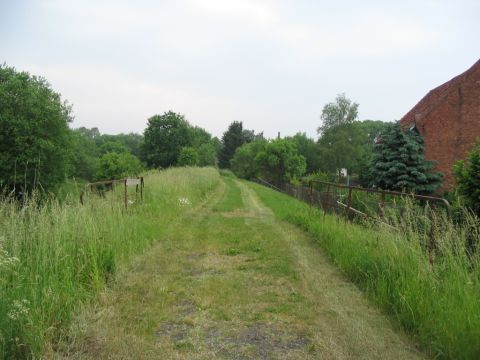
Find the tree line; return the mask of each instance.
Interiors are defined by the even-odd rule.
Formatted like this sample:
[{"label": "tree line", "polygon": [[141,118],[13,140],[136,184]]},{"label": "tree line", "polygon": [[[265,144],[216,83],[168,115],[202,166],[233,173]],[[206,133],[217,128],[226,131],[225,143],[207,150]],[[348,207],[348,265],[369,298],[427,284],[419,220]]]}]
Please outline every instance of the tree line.
[{"label": "tree line", "polygon": [[[150,117],[142,135],[134,133],[113,135],[101,134],[97,128],[85,128],[71,129],[72,109],[44,78],[17,71],[11,67],[0,65],[0,188],[25,194],[36,187],[49,192],[68,178],[74,177],[90,181],[121,178],[136,175],[149,168],[165,168],[173,166],[216,166],[230,169],[240,177],[248,179],[259,177],[275,182],[297,182],[304,176],[338,182],[346,172],[351,182],[367,187],[431,194],[441,186],[442,174],[431,171],[435,163],[424,160],[423,139],[417,132],[403,129],[397,123],[369,120],[358,121],[358,104],[347,98],[345,94],[339,94],[334,101],[324,106],[321,115],[321,124],[317,130],[318,138],[314,139],[300,132],[292,136],[268,140],[262,134],[243,128],[242,122],[233,121],[219,140],[204,129],[190,124],[184,115],[170,111]],[[478,184],[478,155],[472,155],[469,159],[456,167],[459,190],[466,197],[471,196],[473,188]]]}]

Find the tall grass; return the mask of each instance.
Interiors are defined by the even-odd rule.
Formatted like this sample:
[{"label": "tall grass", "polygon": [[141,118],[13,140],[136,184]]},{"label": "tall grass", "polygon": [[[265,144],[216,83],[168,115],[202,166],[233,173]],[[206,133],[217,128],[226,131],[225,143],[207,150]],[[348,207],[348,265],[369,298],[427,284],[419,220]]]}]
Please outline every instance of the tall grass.
[{"label": "tall grass", "polygon": [[324,216],[322,212],[283,194],[277,193],[260,185],[252,184],[264,203],[273,209],[277,217],[298,225],[310,232],[338,266],[381,307],[395,318],[421,345],[426,352],[438,358],[455,359],[480,359],[480,256],[475,246],[478,242],[478,219],[466,214],[463,226],[455,225],[441,212],[434,223],[435,244],[428,244],[431,228],[431,223],[428,216],[418,221],[419,212],[409,205],[401,218],[396,219],[397,232],[390,227],[367,227],[344,222],[344,219],[329,215]]},{"label": "tall grass", "polygon": [[94,298],[114,274],[118,267],[147,248],[160,236],[168,223],[189,209],[199,204],[219,182],[219,172],[212,168],[197,169],[183,168],[150,173],[145,178],[145,195],[143,203],[135,202],[125,211],[123,202],[113,192],[102,198],[89,195],[85,205],[80,205],[77,197],[60,201],[52,198],[40,205],[33,197],[22,207],[7,198],[0,202],[0,358],[30,358],[40,356],[46,347],[55,343],[79,306]]}]

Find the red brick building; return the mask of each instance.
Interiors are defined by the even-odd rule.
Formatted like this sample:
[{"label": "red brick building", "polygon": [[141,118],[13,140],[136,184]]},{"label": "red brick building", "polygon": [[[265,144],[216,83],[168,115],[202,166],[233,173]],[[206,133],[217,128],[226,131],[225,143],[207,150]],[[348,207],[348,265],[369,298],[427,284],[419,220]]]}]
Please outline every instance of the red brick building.
[{"label": "red brick building", "polygon": [[471,68],[447,82],[432,90],[424,97],[399,121],[403,128],[416,128],[423,137],[425,142],[425,159],[438,161],[435,170],[445,173],[443,190],[450,190],[454,184],[452,169],[455,162],[466,158],[467,154],[472,148],[477,137],[480,137],[480,59]]}]

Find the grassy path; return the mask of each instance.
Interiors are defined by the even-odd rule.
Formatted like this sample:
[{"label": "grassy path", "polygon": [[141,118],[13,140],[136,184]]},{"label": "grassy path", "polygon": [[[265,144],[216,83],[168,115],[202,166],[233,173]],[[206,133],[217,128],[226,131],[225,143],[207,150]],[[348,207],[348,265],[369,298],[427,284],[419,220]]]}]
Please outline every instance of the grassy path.
[{"label": "grassy path", "polygon": [[137,259],[129,269],[119,275],[111,290],[105,292],[98,306],[80,315],[71,331],[71,337],[63,342],[52,357],[78,359],[357,359],[412,359],[420,357],[405,337],[394,331],[389,321],[366,301],[360,291],[341,275],[309,237],[295,227],[275,220],[270,210],[264,206],[247,183],[225,177],[221,184],[205,203],[170,225],[166,235],[147,253]]}]

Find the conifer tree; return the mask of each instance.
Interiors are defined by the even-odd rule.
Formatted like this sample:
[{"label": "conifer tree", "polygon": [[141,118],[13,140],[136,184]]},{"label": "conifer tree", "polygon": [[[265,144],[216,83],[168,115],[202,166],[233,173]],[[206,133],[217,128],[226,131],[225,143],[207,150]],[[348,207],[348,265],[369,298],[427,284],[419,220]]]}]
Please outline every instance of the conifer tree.
[{"label": "conifer tree", "polygon": [[228,130],[223,134],[222,139],[222,147],[219,153],[219,166],[222,168],[230,168],[230,159],[232,159],[235,153],[236,149],[245,143],[245,141],[242,122],[233,121],[229,126]]},{"label": "conifer tree", "polygon": [[404,131],[398,122],[387,127],[382,133],[379,139],[375,145],[371,169],[371,178],[373,182],[371,185],[386,190],[403,191],[414,192],[420,194],[431,194],[441,185],[443,174],[429,171],[434,167],[434,162],[425,160],[424,155],[424,145],[422,137],[415,130],[409,131]]}]

